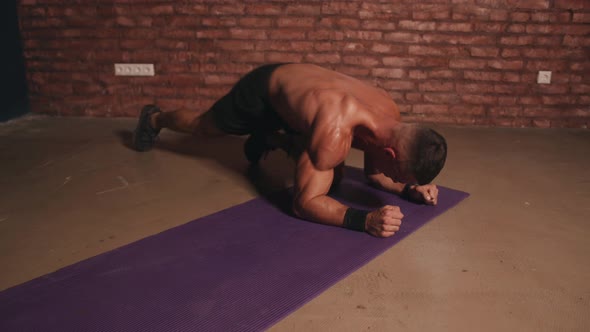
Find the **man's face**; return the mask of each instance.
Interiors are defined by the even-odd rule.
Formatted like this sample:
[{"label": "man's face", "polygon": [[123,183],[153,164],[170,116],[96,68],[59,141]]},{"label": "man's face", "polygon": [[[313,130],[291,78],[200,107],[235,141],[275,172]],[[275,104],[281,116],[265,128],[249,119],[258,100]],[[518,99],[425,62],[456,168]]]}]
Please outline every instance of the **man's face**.
[{"label": "man's face", "polygon": [[379,168],[386,176],[390,178],[396,182],[409,183],[416,183],[415,177],[411,171],[408,166],[409,162],[404,157],[403,151],[396,151],[393,153],[386,153],[386,152],[379,154],[379,161],[378,159]]},{"label": "man's face", "polygon": [[409,162],[395,159],[388,162],[384,168],[383,166],[383,172],[386,176],[390,178],[396,182],[409,183],[415,183],[416,181],[414,175],[408,170],[407,163]]}]

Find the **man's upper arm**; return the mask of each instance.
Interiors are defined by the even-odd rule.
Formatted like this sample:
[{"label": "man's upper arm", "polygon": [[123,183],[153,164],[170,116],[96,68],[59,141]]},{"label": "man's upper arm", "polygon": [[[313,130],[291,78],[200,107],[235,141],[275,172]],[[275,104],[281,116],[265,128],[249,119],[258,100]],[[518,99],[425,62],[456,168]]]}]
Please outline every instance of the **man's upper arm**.
[{"label": "man's upper arm", "polygon": [[320,170],[312,163],[308,153],[304,152],[300,158],[297,166],[296,177],[294,208],[295,214],[302,218],[324,224],[337,226],[341,226],[348,207],[326,195],[329,190],[333,179],[334,169]]},{"label": "man's upper arm", "polygon": [[323,170],[317,169],[313,163],[307,151],[304,151],[300,156],[297,165],[295,181],[295,204],[300,206],[306,203],[305,202],[318,196],[327,195],[333,179],[333,169]]}]

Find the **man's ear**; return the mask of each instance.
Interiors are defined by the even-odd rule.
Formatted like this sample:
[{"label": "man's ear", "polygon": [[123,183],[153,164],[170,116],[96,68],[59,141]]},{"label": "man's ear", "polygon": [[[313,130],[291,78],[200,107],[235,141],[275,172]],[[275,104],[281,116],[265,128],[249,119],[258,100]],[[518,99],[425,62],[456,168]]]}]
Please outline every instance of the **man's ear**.
[{"label": "man's ear", "polygon": [[386,147],[388,148],[384,148],[384,150],[386,154],[387,155],[393,159],[396,159],[396,154],[394,150],[390,147]]}]

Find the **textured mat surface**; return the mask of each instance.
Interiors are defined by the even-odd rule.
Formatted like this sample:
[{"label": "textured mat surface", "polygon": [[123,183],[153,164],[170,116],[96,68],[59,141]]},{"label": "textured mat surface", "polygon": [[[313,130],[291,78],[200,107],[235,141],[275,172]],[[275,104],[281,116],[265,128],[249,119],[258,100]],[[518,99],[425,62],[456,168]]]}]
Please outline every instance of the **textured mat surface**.
[{"label": "textured mat surface", "polygon": [[469,194],[441,187],[438,206],[415,205],[369,187],[363,182],[360,170],[348,168],[340,190],[332,196],[354,207],[370,209],[387,204],[400,205],[405,216],[402,229],[391,238],[379,239],[366,234],[302,221],[285,214],[279,207],[288,205],[289,191],[280,192],[269,201],[259,198],[205,217],[67,267],[0,293],[0,331],[257,331],[267,328],[389,248],[433,218],[457,204]]}]

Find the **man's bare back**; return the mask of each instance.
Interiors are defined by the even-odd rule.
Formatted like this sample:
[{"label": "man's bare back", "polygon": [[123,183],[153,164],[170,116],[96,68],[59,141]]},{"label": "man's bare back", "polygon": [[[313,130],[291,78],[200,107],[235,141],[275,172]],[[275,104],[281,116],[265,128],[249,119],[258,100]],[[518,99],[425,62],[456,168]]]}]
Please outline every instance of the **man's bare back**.
[{"label": "man's bare back", "polygon": [[[207,112],[178,111],[172,112],[162,112],[152,106],[143,109],[136,135],[136,142],[146,138],[150,148],[153,140],[162,127],[199,135],[240,134],[251,134],[246,143],[246,152],[248,156],[248,144],[258,137],[256,145],[265,144],[265,137],[277,132],[282,127],[302,138],[301,149],[293,155],[296,164],[293,212],[303,219],[367,232],[376,236],[386,237],[398,232],[403,215],[397,206],[386,206],[374,211],[359,211],[346,206],[326,195],[335,180],[335,170],[341,168],[352,146],[362,149],[365,154],[365,173],[372,184],[384,190],[427,204],[436,204],[438,193],[436,186],[429,183],[443,166],[446,155],[446,144],[439,134],[401,122],[398,107],[386,92],[354,78],[310,64],[286,64],[263,66],[245,76],[226,96],[221,99]],[[261,129],[249,129],[243,125],[244,119],[255,119],[251,124],[263,123]],[[246,117],[240,116],[241,112],[248,113]],[[257,161],[259,157],[248,159]],[[435,141],[435,150],[431,149]]]},{"label": "man's bare back", "polygon": [[[271,100],[275,109],[292,128],[303,133],[309,133],[313,124],[316,119],[321,120],[333,117],[347,117],[346,110],[361,109],[399,120],[399,112],[397,106],[385,91],[369,85],[351,77],[310,64],[287,64],[276,69],[271,77],[270,86]],[[324,107],[326,103],[339,103],[336,108]],[[318,114],[321,109],[330,114]]]},{"label": "man's bare back", "polygon": [[400,119],[398,108],[389,95],[385,91],[371,86],[351,77],[310,64],[288,64],[278,68],[273,73],[270,80],[270,89],[271,101],[275,109],[290,127],[302,134],[309,142],[309,152],[316,166],[322,169],[332,168],[344,161],[350,149],[354,135],[354,128],[362,123],[384,121],[392,124]]}]

